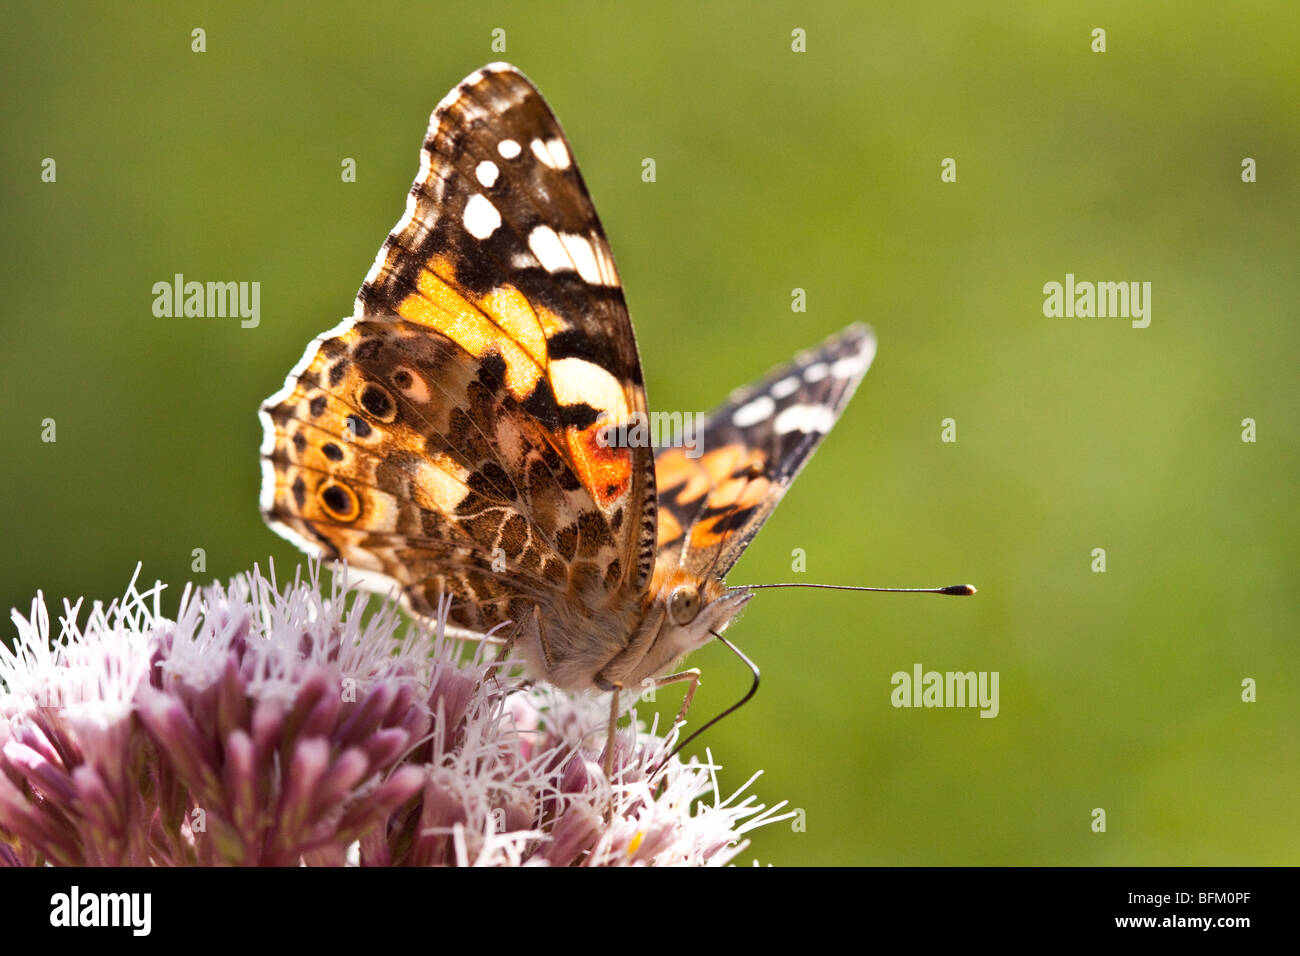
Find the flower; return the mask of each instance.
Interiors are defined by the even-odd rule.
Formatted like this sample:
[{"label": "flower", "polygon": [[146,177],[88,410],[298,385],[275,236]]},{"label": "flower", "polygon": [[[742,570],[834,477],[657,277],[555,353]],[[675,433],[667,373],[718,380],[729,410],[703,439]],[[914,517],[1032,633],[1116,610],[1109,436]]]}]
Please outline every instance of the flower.
[{"label": "flower", "polygon": [[39,593],[28,617],[13,613],[19,636],[12,651],[0,643],[0,865],[113,865],[719,865],[745,850],[750,829],[786,818],[742,790],[722,801],[714,764],[665,759],[676,739],[676,727],[663,737],[635,722],[617,735],[611,779],[600,768],[609,709],[597,699],[533,685],[494,671],[495,640],[454,638],[446,633],[447,602],[432,628],[418,622],[405,624],[392,602],[373,602],[348,584],[346,568],[323,587],[318,563],[281,590],[256,568],[223,585],[185,589],[175,621],[160,614],[161,583],[141,593],[134,577],[121,601],[94,605],[84,625],[78,624],[81,603],[65,605],[58,637],[51,641],[49,615]]}]

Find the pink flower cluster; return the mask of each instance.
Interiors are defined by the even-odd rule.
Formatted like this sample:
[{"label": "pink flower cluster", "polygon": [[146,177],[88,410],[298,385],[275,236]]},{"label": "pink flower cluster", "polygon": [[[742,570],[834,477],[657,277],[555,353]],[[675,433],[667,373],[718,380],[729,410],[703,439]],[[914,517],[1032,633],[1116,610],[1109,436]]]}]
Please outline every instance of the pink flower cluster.
[{"label": "pink flower cluster", "polygon": [[374,608],[340,576],[323,588],[317,565],[308,577],[279,590],[255,569],[222,586],[186,591],[175,621],[160,614],[161,584],[141,593],[133,580],[122,600],[95,606],[79,625],[80,604],[65,607],[60,634],[51,641],[49,615],[39,595],[28,618],[13,612],[19,635],[12,651],[0,643],[0,865],[99,865],[719,865],[747,847],[746,831],[785,818],[740,793],[721,801],[713,765],[662,760],[672,742],[634,725],[620,736],[611,780],[600,770],[605,704],[491,673],[492,645],[449,638],[443,617],[434,629],[404,623],[390,602]]}]

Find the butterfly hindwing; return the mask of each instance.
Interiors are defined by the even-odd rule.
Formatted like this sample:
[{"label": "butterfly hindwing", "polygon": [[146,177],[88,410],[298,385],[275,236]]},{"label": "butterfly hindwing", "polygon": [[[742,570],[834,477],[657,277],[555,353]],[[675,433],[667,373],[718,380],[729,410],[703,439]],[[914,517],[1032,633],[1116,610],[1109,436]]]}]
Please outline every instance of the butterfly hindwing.
[{"label": "butterfly hindwing", "polygon": [[757,382],[732,393],[727,402],[707,415],[697,441],[698,457],[691,457],[683,447],[664,448],[656,458],[659,511],[657,544],[661,566],[679,566],[695,575],[722,578],[729,571],[843,410],[875,355],[875,336],[867,326],[854,325],[776,369]]}]

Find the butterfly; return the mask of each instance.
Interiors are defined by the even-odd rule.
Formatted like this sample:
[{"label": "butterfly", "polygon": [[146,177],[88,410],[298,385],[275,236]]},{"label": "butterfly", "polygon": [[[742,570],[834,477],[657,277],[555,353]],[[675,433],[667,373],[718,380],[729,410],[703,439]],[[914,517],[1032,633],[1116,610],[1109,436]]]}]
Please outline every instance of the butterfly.
[{"label": "butterfly", "polygon": [[343,560],[383,588],[395,586],[413,613],[432,617],[442,595],[452,595],[450,623],[481,634],[505,623],[531,674],[563,689],[615,691],[687,679],[693,694],[699,671],[673,672],[680,658],[722,632],[754,594],[750,589],[726,587],[725,577],[842,411],[875,356],[875,338],[867,326],[852,326],[742,389],[705,417],[693,447],[609,439],[649,411],[638,352],[613,255],[566,138],[538,89],[512,65],[492,64],[466,77],[434,110],[404,214],[386,239],[357,296],[354,315],[312,342],[279,391],[262,406],[262,513],[272,529],[310,554]]}]

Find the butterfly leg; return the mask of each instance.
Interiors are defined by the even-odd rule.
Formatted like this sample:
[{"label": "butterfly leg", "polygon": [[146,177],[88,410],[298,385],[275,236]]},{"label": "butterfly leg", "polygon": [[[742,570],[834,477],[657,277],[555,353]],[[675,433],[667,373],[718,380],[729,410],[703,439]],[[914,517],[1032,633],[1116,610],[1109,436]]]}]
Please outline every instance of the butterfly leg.
[{"label": "butterfly leg", "polygon": [[[552,656],[545,635],[540,609],[534,604],[533,609],[533,618],[538,639],[548,672],[553,665]],[[493,674],[513,648],[523,631],[521,621],[520,625],[513,629],[511,634],[501,652],[493,669]],[[517,683],[511,692],[521,692],[532,688],[536,682],[531,679],[526,679]]]},{"label": "butterfly leg", "polygon": [[522,621],[513,626],[508,636],[500,648],[493,663],[486,673],[483,680],[493,680],[513,650],[522,632],[523,625]]},{"label": "butterfly leg", "polygon": [[539,644],[547,671],[552,671],[554,667],[554,659],[547,639],[540,608],[534,604],[533,609],[533,616]]},{"label": "butterfly leg", "polygon": [[[684,721],[700,682],[700,671],[696,667],[688,670],[660,677],[648,682],[654,689],[676,683],[689,682],[689,686],[674,722],[674,726],[680,725]],[[610,779],[612,775],[617,721],[619,710],[621,684],[615,683],[612,690],[609,722],[603,768],[606,779]]]},{"label": "butterfly leg", "polygon": [[[494,663],[487,674],[487,678],[494,678],[518,642],[524,631],[524,621],[520,620],[513,626],[508,637],[502,645]],[[540,608],[534,605],[532,610],[533,630],[536,635],[542,654],[545,666],[548,672],[554,667],[554,660],[544,627]]]},{"label": "butterfly leg", "polygon": [[674,726],[683,723],[691,703],[700,683],[700,671],[697,667],[692,669],[654,679],[652,683],[655,689],[675,683],[686,682],[690,684],[674,722]]},{"label": "butterfly leg", "polygon": [[613,761],[616,738],[617,721],[619,714],[619,703],[621,684],[615,683],[611,693],[611,700],[607,739],[603,764],[603,771],[607,781],[612,782]]},{"label": "butterfly leg", "polygon": [[605,751],[602,763],[603,774],[609,787],[609,792],[604,814],[604,821],[607,826],[612,821],[614,813],[614,791],[612,778],[614,751],[616,740],[617,721],[619,714],[619,703],[621,684],[616,683],[612,686],[609,718]]}]

